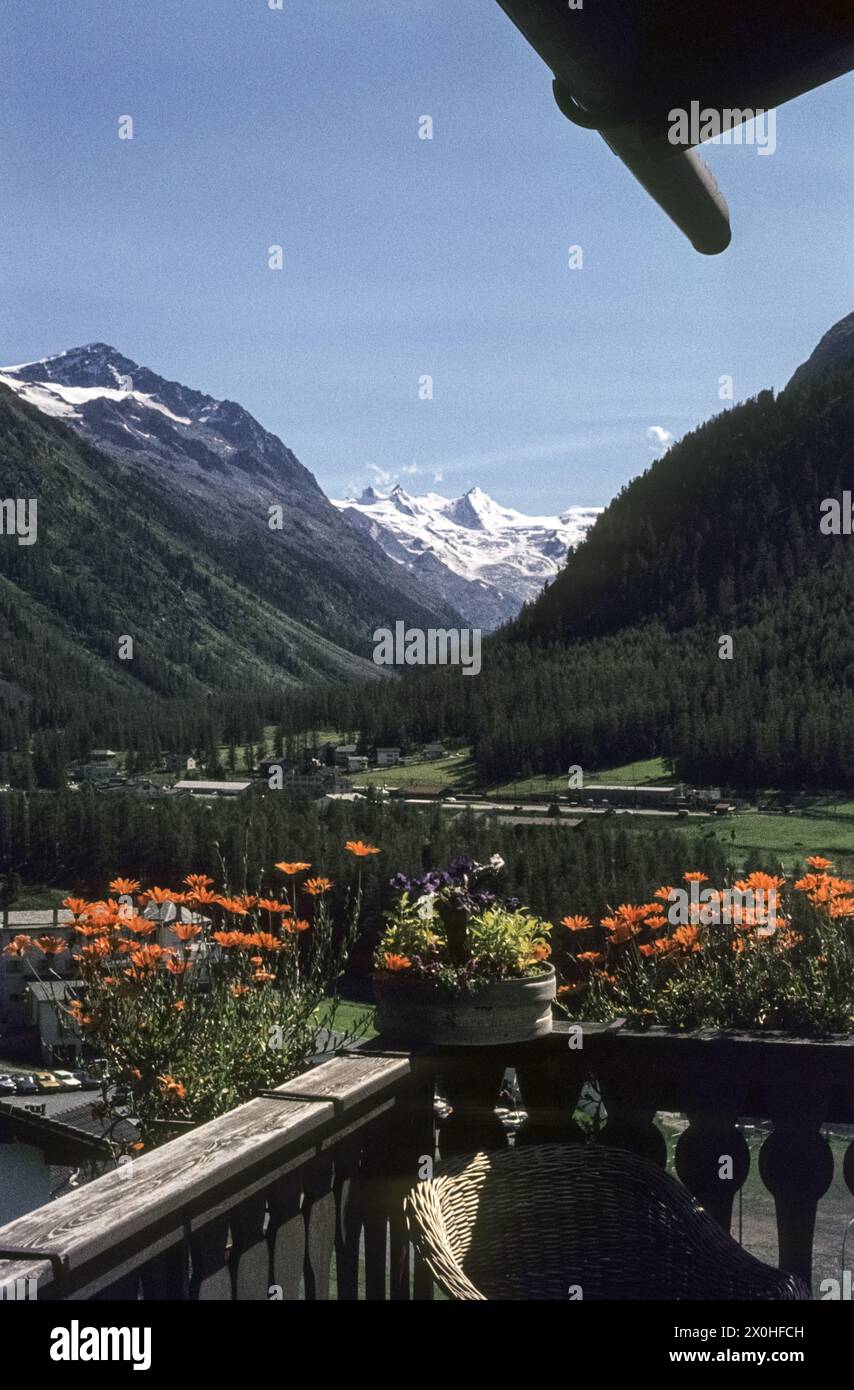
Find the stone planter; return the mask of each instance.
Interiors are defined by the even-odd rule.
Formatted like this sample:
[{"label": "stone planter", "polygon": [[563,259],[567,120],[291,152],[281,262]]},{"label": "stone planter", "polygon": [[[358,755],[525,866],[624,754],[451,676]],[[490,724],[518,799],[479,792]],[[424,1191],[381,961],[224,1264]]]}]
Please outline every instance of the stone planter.
[{"label": "stone planter", "polygon": [[461,1046],[487,1046],[523,1042],[543,1037],[552,1031],[552,1004],[556,991],[555,968],[549,964],[537,976],[508,980],[484,986],[463,997],[455,997],[439,990],[429,981],[375,975],[373,983],[377,1005],[376,1026],[382,1038],[414,1045]]}]

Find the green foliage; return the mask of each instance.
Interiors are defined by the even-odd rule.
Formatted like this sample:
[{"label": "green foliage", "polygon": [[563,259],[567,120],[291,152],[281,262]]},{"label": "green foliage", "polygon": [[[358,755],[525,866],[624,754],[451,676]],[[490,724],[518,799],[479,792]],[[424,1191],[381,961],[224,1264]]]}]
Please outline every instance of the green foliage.
[{"label": "green foliage", "polygon": [[737,911],[709,915],[707,908],[694,911],[691,925],[675,929],[626,904],[599,926],[570,932],[571,947],[566,956],[567,983],[559,991],[560,1001],[571,1018],[602,1021],[625,1017],[636,1027],[662,1026],[679,1030],[717,1028],[783,1032],[801,1037],[854,1033],[854,900],[850,896],[851,883],[821,874],[819,892],[805,888],[806,878],[796,888],[780,879],[779,906],[772,912]]},{"label": "green foliage", "polygon": [[[212,896],[208,879],[180,895],[196,914],[194,922],[176,925],[176,945],[159,945],[156,924],[136,915],[145,901],[126,891],[121,909],[115,902],[73,903],[75,934],[72,947],[80,982],[69,1005],[58,1005],[66,1023],[94,1055],[105,1060],[108,1078],[130,1093],[130,1106],[148,1146],[171,1134],[174,1123],[203,1123],[304,1071],[321,1049],[336,1050],[329,1031],[338,1013],[339,984],[360,923],[361,893],[354,884],[343,920],[332,912],[325,894],[305,899],[293,885],[289,900],[277,885],[271,898]],[[19,936],[11,948],[26,956],[42,948],[28,937]]]},{"label": "green foliage", "polygon": [[456,915],[453,889],[436,894],[414,899],[405,891],[387,917],[387,925],[374,956],[374,969],[380,973],[432,981],[438,988],[452,994],[470,991],[489,983],[539,974],[550,950],[547,939],[552,926],[523,909],[499,905]]}]

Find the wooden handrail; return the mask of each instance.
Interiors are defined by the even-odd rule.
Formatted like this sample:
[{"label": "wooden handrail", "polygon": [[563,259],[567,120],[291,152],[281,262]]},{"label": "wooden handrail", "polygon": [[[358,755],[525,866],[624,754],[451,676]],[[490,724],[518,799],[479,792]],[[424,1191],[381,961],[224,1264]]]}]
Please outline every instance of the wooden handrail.
[{"label": "wooden handrail", "polygon": [[[39,1297],[89,1297],[128,1274],[216,1218],[245,1203],[346,1134],[369,1124],[393,1107],[414,1073],[410,1058],[351,1053],[321,1064],[306,1076],[280,1086],[264,1098],[255,1099],[63,1197],[0,1228],[0,1250],[34,1250],[34,1258],[0,1259],[0,1285],[23,1279],[36,1279]],[[308,1083],[315,1100],[300,1099]]]}]

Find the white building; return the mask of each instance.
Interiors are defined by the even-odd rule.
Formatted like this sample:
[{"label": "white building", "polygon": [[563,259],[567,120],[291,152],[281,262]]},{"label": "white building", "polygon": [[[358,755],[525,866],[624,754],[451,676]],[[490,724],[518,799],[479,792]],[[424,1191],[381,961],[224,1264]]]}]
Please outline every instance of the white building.
[{"label": "white building", "polygon": [[188,795],[201,798],[240,797],[253,785],[250,781],[224,781],[178,780],[170,790],[173,795]]}]

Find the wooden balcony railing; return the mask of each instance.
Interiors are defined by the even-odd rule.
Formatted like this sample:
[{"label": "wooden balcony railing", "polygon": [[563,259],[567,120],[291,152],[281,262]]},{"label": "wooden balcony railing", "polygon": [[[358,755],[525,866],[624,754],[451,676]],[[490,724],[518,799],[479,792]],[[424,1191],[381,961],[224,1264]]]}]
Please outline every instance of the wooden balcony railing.
[{"label": "wooden balcony railing", "polygon": [[[581,1037],[558,1024],[551,1037],[513,1046],[406,1053],[384,1050],[381,1042],[355,1049],[0,1229],[0,1285],[35,1278],[40,1299],[419,1299],[432,1297],[430,1278],[411,1253],[401,1208],[405,1192],[426,1172],[437,1151],[433,1099],[436,1084],[453,1109],[439,1129],[438,1149],[443,1156],[505,1145],[509,1139],[494,1109],[505,1067],[515,1066],[528,1116],[515,1143],[584,1140],[573,1116],[584,1082],[594,1078],[608,1112],[600,1139],[666,1162],[666,1142],[654,1119],[658,1111],[682,1111],[689,1120],[675,1148],[675,1172],[726,1228],[750,1165],[748,1146],[736,1122],[742,1116],[773,1121],[759,1158],[760,1176],[775,1203],[781,1266],[809,1280],[817,1204],[832,1182],[833,1157],[821,1124],[854,1125],[854,1044],[700,1034],[686,1039],[656,1032],[638,1034],[614,1025],[586,1025]],[[843,1178],[854,1193],[853,1143],[844,1157]]]}]

